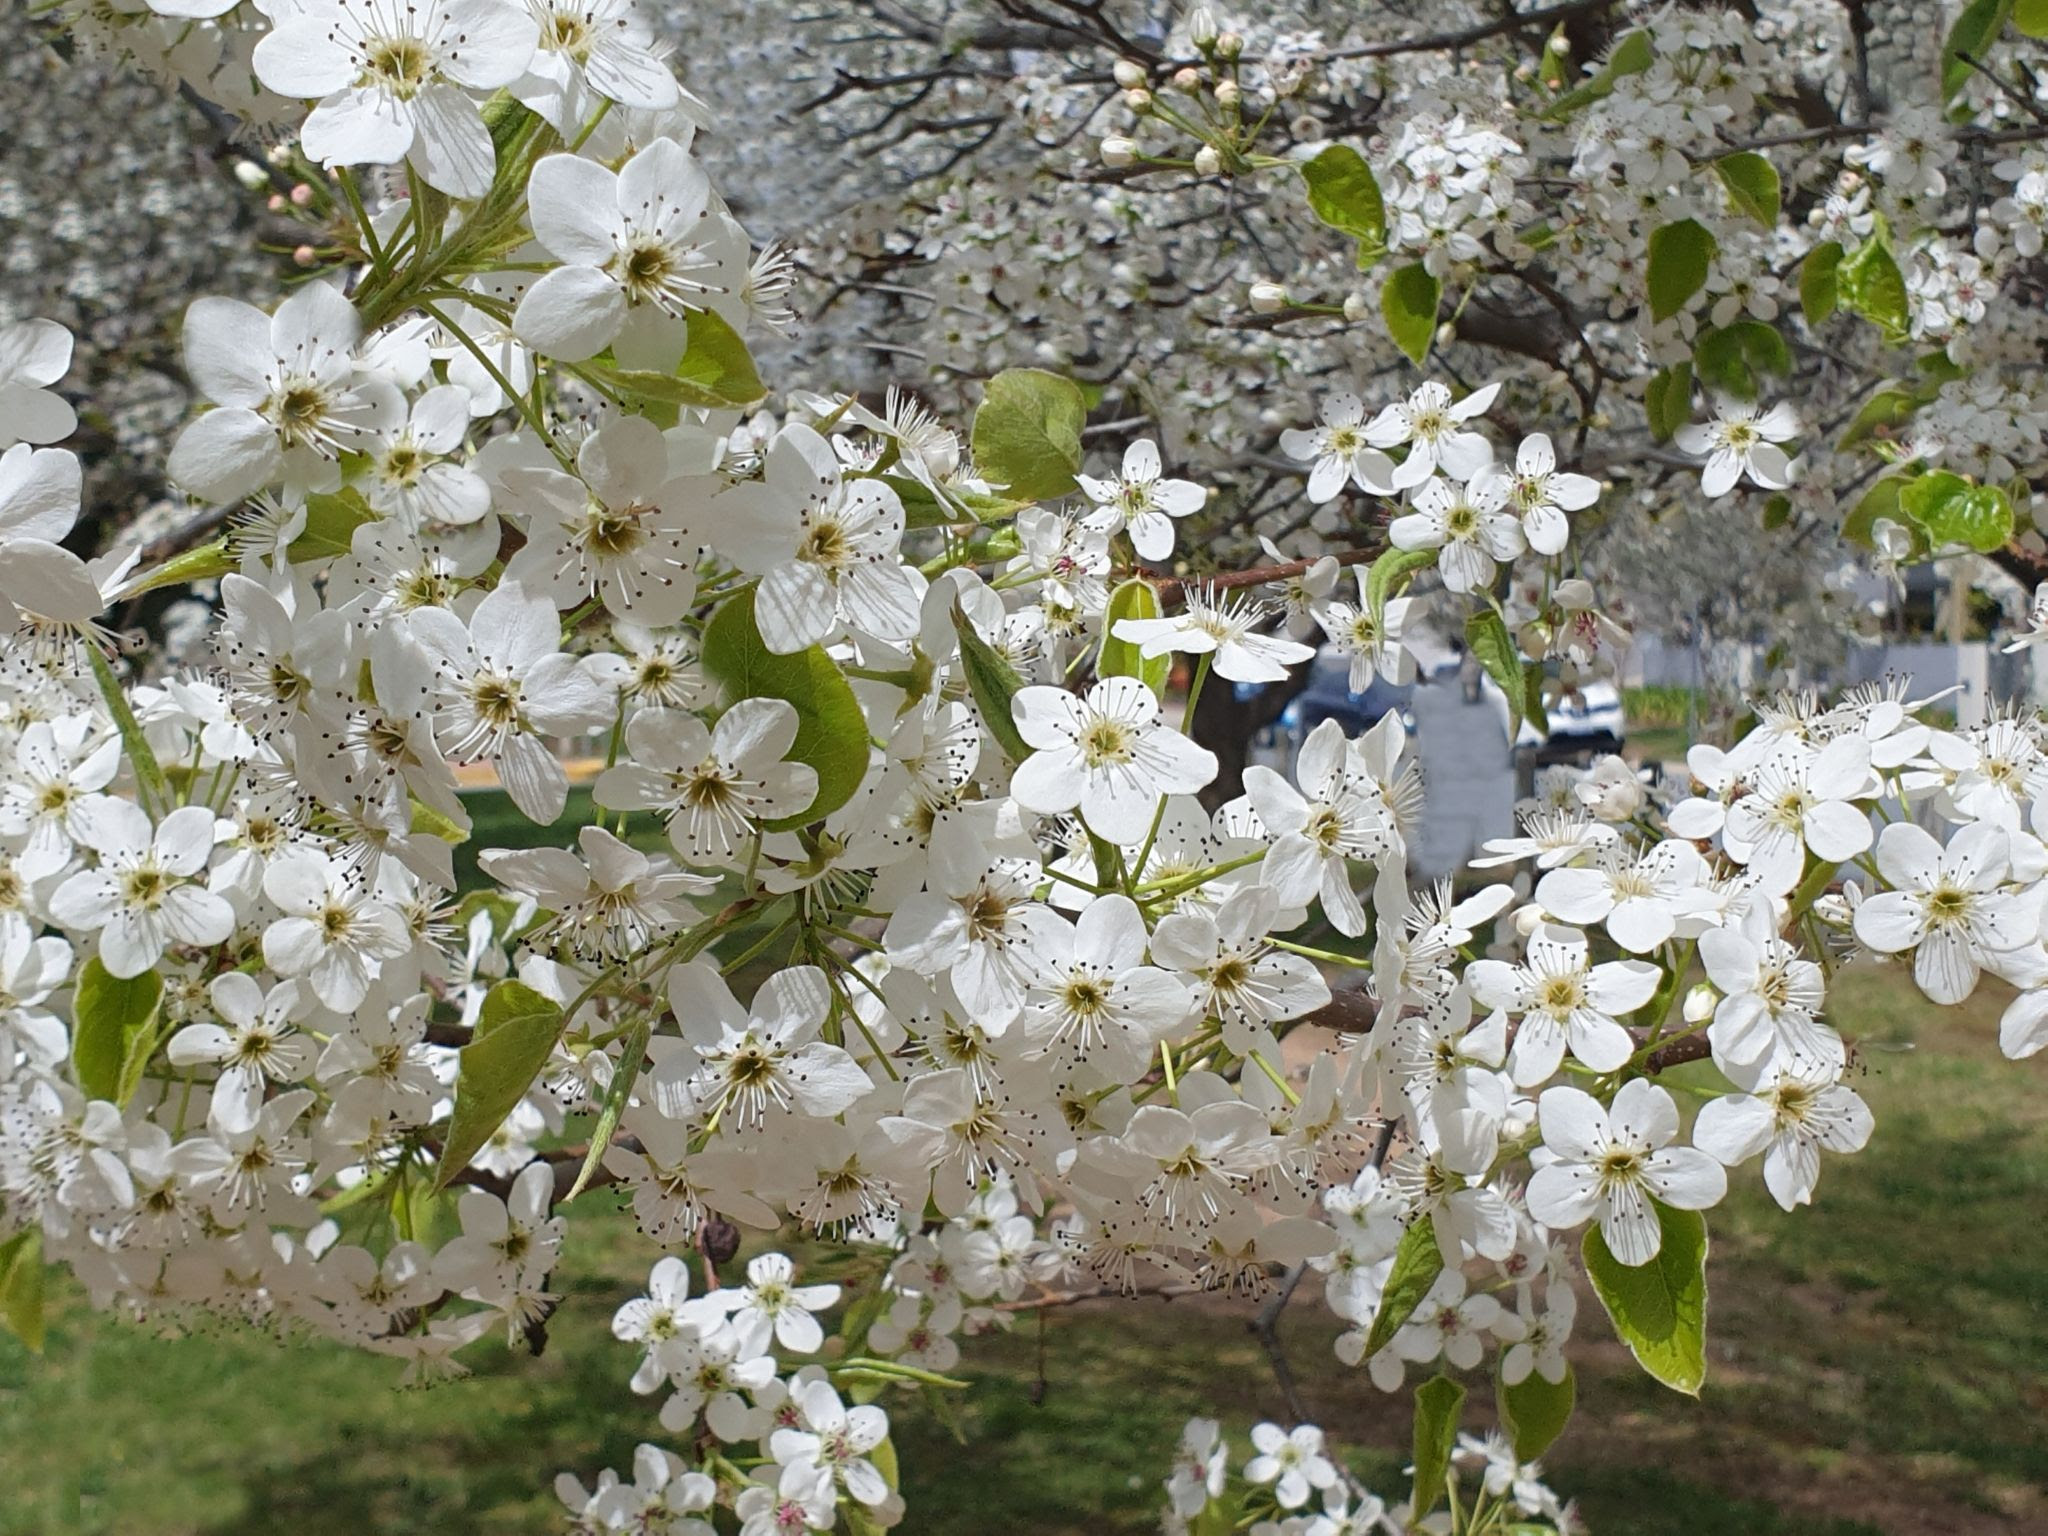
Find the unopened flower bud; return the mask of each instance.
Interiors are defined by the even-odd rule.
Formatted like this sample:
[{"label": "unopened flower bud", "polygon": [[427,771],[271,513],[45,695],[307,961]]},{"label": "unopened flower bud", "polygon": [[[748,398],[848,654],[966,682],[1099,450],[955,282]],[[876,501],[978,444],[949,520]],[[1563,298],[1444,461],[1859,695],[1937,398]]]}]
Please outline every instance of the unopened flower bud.
[{"label": "unopened flower bud", "polygon": [[1703,1023],[1712,1017],[1719,1000],[1719,994],[1711,983],[1702,982],[1695,985],[1687,992],[1682,1007],[1685,1022],[1696,1025]]},{"label": "unopened flower bud", "polygon": [[729,1262],[736,1256],[741,1244],[741,1234],[736,1226],[720,1218],[712,1217],[701,1222],[698,1233],[698,1245],[701,1252],[715,1267]]},{"label": "unopened flower bud", "polygon": [[1143,116],[1151,110],[1153,98],[1149,89],[1137,88],[1125,91],[1124,100],[1126,107],[1135,114]]},{"label": "unopened flower bud", "polygon": [[1249,301],[1252,309],[1257,313],[1266,314],[1277,312],[1288,305],[1288,294],[1282,285],[1268,281],[1260,281],[1252,284],[1249,291]]},{"label": "unopened flower bud", "polygon": [[1220,155],[1213,145],[1204,145],[1195,155],[1193,161],[1195,170],[1202,175],[1214,175],[1220,172],[1222,163]]},{"label": "unopened flower bud", "polygon": [[1124,136],[1108,136],[1101,141],[1100,154],[1105,164],[1114,167],[1126,166],[1132,163],[1135,157],[1137,146],[1133,140]]},{"label": "unopened flower bud", "polygon": [[1143,86],[1146,82],[1147,76],[1143,66],[1133,61],[1120,59],[1113,65],[1112,74],[1117,85],[1126,90]]}]

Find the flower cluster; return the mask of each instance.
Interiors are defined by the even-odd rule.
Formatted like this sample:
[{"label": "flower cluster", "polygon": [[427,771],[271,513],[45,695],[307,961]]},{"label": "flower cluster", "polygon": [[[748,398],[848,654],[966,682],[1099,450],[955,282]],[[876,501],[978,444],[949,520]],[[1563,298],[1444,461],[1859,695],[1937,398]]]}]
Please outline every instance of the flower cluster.
[{"label": "flower cluster", "polygon": [[[669,1441],[562,1499],[585,1530],[869,1531],[904,1519],[884,1396],[953,1389],[959,1337],[1061,1300],[1203,1289],[1283,1307],[1311,1269],[1346,1329],[1336,1355],[1391,1391],[1417,1366],[1417,1486],[1397,1516],[1351,1481],[1314,1428],[1260,1425],[1235,1522],[1323,1534],[1418,1525],[1448,1498],[1468,1531],[1572,1520],[1526,1465],[1564,1427],[1580,1262],[1615,1328],[1667,1383],[1699,1385],[1707,1212],[1748,1167],[1788,1210],[1873,1132],[1824,1002],[1836,966],[1899,955],[1932,1003],[1962,1002],[1987,970],[2018,988],[2000,1038],[2016,1059],[2048,1046],[2048,758],[2031,715],[1940,731],[1894,688],[1769,700],[1740,741],[1693,751],[1689,794],[1657,799],[1618,758],[1553,777],[1458,890],[1410,883],[1423,789],[1399,712],[1355,736],[1324,720],[1290,763],[1227,783],[1198,711],[1205,686],[1283,680],[1323,634],[1360,690],[1417,675],[1435,630],[1461,633],[1512,721],[1612,663],[1623,637],[1570,560],[1606,489],[1577,446],[1510,426],[1502,389],[1438,369],[1380,401],[1340,392],[1284,440],[1311,515],[1351,487],[1385,503],[1386,539],[1200,580],[1188,543],[1211,490],[1162,429],[1091,465],[1084,390],[1044,368],[998,372],[964,432],[909,398],[792,391],[769,410],[750,344],[778,320],[773,283],[694,149],[697,116],[628,6],[299,0],[191,19],[263,87],[219,97],[295,132],[294,171],[329,188],[342,253],[273,308],[205,297],[185,316],[185,368],[207,403],[170,448],[169,476],[230,531],[150,562],[123,546],[88,562],[63,546],[81,511],[63,328],[36,321],[0,332],[0,1235],[8,1277],[66,1263],[102,1304],[171,1320],[221,1313],[370,1348],[431,1379],[492,1332],[539,1337],[577,1199],[611,1189],[663,1255],[614,1323]],[[1735,22],[1702,20],[1611,81],[1574,161],[1591,209],[1627,180],[1699,193],[1691,155],[1751,102],[1713,56],[1750,43]],[[1462,220],[1511,234],[1520,142],[1449,117],[1403,139],[1396,237],[1462,264]],[[1791,480],[1789,414],[1733,401],[1684,437],[1711,494]],[[168,588],[204,612],[200,649],[125,657],[115,635],[138,599]],[[1494,1365],[1512,1441],[1456,1451],[1462,1373]],[[1228,1484],[1206,1430],[1169,1487],[1179,1519],[1201,1519]],[[1938,197],[1938,158],[1885,138],[1868,171]],[[480,836],[476,786],[498,785],[530,833]],[[1719,1074],[1689,1120],[1671,1086],[1696,1061]],[[1643,338],[1660,355],[1703,319],[1704,299]],[[1642,1316],[1635,1273],[1656,1262],[1666,1315]],[[1732,256],[1703,273],[1755,307]]]}]

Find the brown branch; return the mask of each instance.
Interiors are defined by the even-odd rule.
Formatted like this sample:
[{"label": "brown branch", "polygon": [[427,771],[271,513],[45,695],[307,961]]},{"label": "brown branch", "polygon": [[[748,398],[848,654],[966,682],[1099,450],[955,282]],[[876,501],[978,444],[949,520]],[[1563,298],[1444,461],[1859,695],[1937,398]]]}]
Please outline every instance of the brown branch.
[{"label": "brown branch", "polygon": [[1340,567],[1370,562],[1383,552],[1383,545],[1344,550],[1325,555],[1219,575],[1173,578],[1138,568],[1130,573],[1152,581],[1163,603],[1183,596],[1187,590],[1236,590],[1289,579],[1304,574],[1325,558],[1334,559]]},{"label": "brown branch", "polygon": [[1526,12],[1511,12],[1493,21],[1430,35],[1321,52],[1307,57],[1329,60],[1386,57],[1425,51],[1449,51],[1527,27],[1541,27],[1591,13],[1613,9],[1621,0],[1568,0],[1559,4]]}]

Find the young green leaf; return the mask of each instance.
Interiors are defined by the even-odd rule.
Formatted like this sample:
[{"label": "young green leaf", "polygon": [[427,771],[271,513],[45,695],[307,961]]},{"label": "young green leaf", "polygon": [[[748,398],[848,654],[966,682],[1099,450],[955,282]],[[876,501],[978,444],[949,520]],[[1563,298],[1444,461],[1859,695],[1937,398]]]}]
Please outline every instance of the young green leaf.
[{"label": "young green leaf", "polygon": [[1779,175],[1769,159],[1760,154],[1746,151],[1724,156],[1715,162],[1716,172],[1739,209],[1767,229],[1775,228],[1781,207],[1781,185]]},{"label": "young green leaf", "polygon": [[303,528],[286,549],[287,559],[294,564],[323,563],[348,556],[352,551],[352,539],[357,528],[376,519],[376,514],[356,488],[349,486],[337,492],[308,494],[305,501],[306,518]]},{"label": "young green leaf", "polygon": [[1881,240],[1872,238],[1842,260],[1838,269],[1839,299],[1841,306],[1879,326],[1889,343],[1901,344],[1909,335],[1910,313],[1904,279],[1891,252]]},{"label": "young green leaf", "polygon": [[651,1030],[651,1020],[643,1017],[627,1032],[619,1061],[602,1102],[598,1118],[592,1129],[588,1153],[565,1199],[573,1199],[583,1191],[602,1162],[644,1063]]},{"label": "young green leaf", "polygon": [[1982,61],[1991,44],[1995,42],[2013,11],[2013,0],[1972,0],[1957,17],[1948,34],[1943,48],[1941,83],[1943,101],[1951,101],[1962,92],[1975,71],[1965,56]]},{"label": "young green leaf", "polygon": [[1899,507],[1925,531],[1932,548],[1961,545],[1982,554],[1999,549],[2014,535],[2014,515],[2011,501],[2001,487],[1976,484],[1946,470],[1926,473],[1904,484],[1899,491]]},{"label": "young green leaf", "polygon": [[1144,579],[1132,578],[1116,586],[1108,599],[1096,669],[1099,677],[1126,676],[1139,679],[1156,694],[1164,692],[1173,662],[1170,653],[1151,658],[1144,658],[1137,643],[1119,638],[1113,633],[1116,624],[1123,619],[1151,620],[1162,616],[1157,590]]},{"label": "young green leaf", "polygon": [[1747,400],[1757,396],[1756,374],[1760,372],[1783,376],[1790,373],[1794,362],[1788,345],[1773,326],[1756,320],[1739,320],[1701,335],[1695,345],[1695,363],[1700,379],[1713,390]]},{"label": "young green leaf", "polygon": [[1083,458],[1080,433],[1088,411],[1082,392],[1072,380],[1043,370],[1017,369],[999,373],[987,383],[982,401],[973,418],[971,441],[975,464],[995,488],[1020,501],[1049,500],[1072,492]]},{"label": "young green leaf", "polygon": [[1443,1263],[1432,1220],[1424,1216],[1410,1223],[1402,1238],[1369,1331],[1362,1358],[1369,1360],[1391,1341],[1396,1331],[1408,1320],[1441,1273]]},{"label": "young green leaf", "polygon": [[1441,293],[1439,280],[1418,263],[1396,270],[1382,288],[1381,307],[1391,337],[1403,353],[1419,365],[1428,353],[1435,334]]},{"label": "young green leaf", "polygon": [[1032,752],[1015,725],[1012,700],[1025,683],[1007,658],[982,638],[956,598],[952,612],[954,627],[958,636],[969,687],[988,730],[1012,763],[1021,763]]},{"label": "young green leaf", "polygon": [[31,1353],[40,1355],[44,1347],[44,1281],[40,1227],[32,1225],[0,1243],[0,1322],[18,1337]]},{"label": "young green leaf", "polygon": [[1360,270],[1368,269],[1386,249],[1385,210],[1381,190],[1368,164],[1358,152],[1345,144],[1331,144],[1300,167],[1311,208],[1323,223],[1358,239],[1357,263]]},{"label": "young green leaf", "polygon": [[1387,602],[1404,590],[1415,573],[1430,567],[1436,562],[1437,552],[1433,550],[1402,550],[1390,547],[1374,559],[1367,572],[1366,595],[1368,610],[1377,626],[1382,621]]},{"label": "young green leaf", "polygon": [[452,1116],[433,1188],[442,1189],[468,1166],[472,1157],[487,1143],[542,1072],[565,1021],[560,1005],[520,981],[501,981],[487,994],[471,1041],[460,1050]]},{"label": "young green leaf", "polygon": [[169,587],[216,579],[237,569],[237,563],[229,552],[226,539],[220,538],[180,553],[125,586],[123,596],[132,597]]},{"label": "young green leaf", "polygon": [[1466,642],[1468,650],[1507,698],[1511,714],[1510,741],[1519,730],[1527,691],[1519,648],[1496,609],[1489,607],[1475,612],[1466,620]]},{"label": "young green leaf", "polygon": [[1411,1520],[1427,1514],[1443,1496],[1465,1395],[1463,1386],[1444,1374],[1432,1378],[1416,1390],[1412,1454],[1414,1473]]},{"label": "young green leaf", "polygon": [[1575,1379],[1569,1365],[1561,1382],[1552,1383],[1534,1369],[1522,1382],[1512,1385],[1497,1381],[1497,1405],[1503,1429],[1510,1435],[1517,1457],[1526,1462],[1538,1458],[1560,1437],[1569,1419],[1575,1400]]},{"label": "young green leaf", "polygon": [[1874,482],[1845,517],[1840,531],[1842,539],[1869,548],[1874,548],[1873,527],[1881,519],[1910,526],[1910,521],[1900,509],[1900,492],[1907,477],[1893,475]]},{"label": "young green leaf", "polygon": [[97,645],[86,645],[84,649],[99,690],[116,725],[126,758],[146,796],[154,798],[158,806],[168,808],[171,802],[167,780],[133,710],[127,694]]},{"label": "young green leaf", "polygon": [[764,824],[770,831],[786,831],[814,823],[846,803],[859,788],[869,764],[869,732],[858,701],[844,676],[819,645],[791,654],[770,653],[760,637],[753,613],[753,594],[751,588],[727,600],[712,617],[703,634],[701,661],[706,672],[721,684],[727,703],[750,697],[782,698],[796,710],[799,728],[789,756],[814,768],[818,782],[816,796],[807,810]]},{"label": "young green leaf", "polygon": [[124,1105],[137,1087],[156,1042],[156,1023],[164,988],[163,976],[154,970],[126,979],[113,977],[96,955],[87,960],[79,973],[73,1004],[72,1062],[79,1085],[90,1097]]},{"label": "young green leaf", "polygon": [[1912,393],[1893,384],[1886,384],[1873,393],[1858,410],[1838,441],[1837,450],[1845,450],[1872,438],[1878,431],[1899,425],[1911,417],[1921,403]]},{"label": "young green leaf", "polygon": [[1691,363],[1682,361],[1660,371],[1649,380],[1645,393],[1645,409],[1653,439],[1660,442],[1668,441],[1678,429],[1691,421],[1693,372]]},{"label": "young green leaf", "polygon": [[1696,220],[1686,219],[1658,227],[1649,237],[1647,285],[1653,319],[1660,322],[1682,311],[1690,299],[1703,288],[1718,247],[1713,235]]},{"label": "young green leaf", "polygon": [[1581,1252],[1592,1284],[1623,1342],[1651,1376],[1676,1390],[1696,1397],[1705,1377],[1704,1337],[1707,1294],[1705,1267],[1708,1245],[1705,1221],[1697,1212],[1675,1209],[1653,1201],[1663,1237],[1657,1257],[1642,1266],[1625,1266],[1611,1253],[1597,1224],[1587,1229]]},{"label": "young green leaf", "polygon": [[1626,76],[1647,71],[1655,61],[1654,47],[1647,30],[1631,30],[1617,40],[1601,68],[1589,79],[1553,102],[1544,111],[1543,116],[1554,118],[1561,117],[1612,94],[1617,81]]},{"label": "young green leaf", "polygon": [[1809,327],[1818,327],[1834,314],[1840,298],[1839,269],[1844,256],[1843,247],[1837,241],[1828,241],[1814,247],[1802,261],[1800,272],[1800,299],[1803,314]]}]

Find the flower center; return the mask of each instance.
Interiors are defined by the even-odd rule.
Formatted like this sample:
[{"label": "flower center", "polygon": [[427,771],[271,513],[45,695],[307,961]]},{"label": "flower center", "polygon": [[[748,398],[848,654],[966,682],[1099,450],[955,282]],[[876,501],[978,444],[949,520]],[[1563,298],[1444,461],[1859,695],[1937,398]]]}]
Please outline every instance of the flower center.
[{"label": "flower center", "polygon": [[580,63],[586,61],[594,44],[592,29],[584,17],[567,10],[553,10],[541,30],[540,47],[545,50],[563,53]]},{"label": "flower center", "polygon": [[654,509],[636,502],[622,508],[613,508],[593,501],[587,506],[579,540],[587,551],[603,559],[621,559],[627,557],[647,541],[643,520]]},{"label": "flower center", "polygon": [[1971,892],[1944,881],[1931,890],[1923,900],[1927,923],[1934,927],[1948,927],[1960,924],[1968,918],[1973,904]]},{"label": "flower center", "polygon": [[517,724],[521,700],[521,688],[516,679],[498,674],[479,674],[471,685],[471,703],[480,720],[494,729],[508,729]]},{"label": "flower center", "polygon": [[166,873],[151,863],[144,863],[126,872],[122,878],[122,890],[125,901],[131,907],[146,910],[153,910],[160,906],[172,887],[172,883]]},{"label": "flower center", "polygon": [[416,36],[368,37],[363,44],[363,71],[360,83],[378,86],[403,100],[409,99],[428,82],[433,72],[433,56],[425,42]]},{"label": "flower center", "polygon": [[1127,723],[1117,719],[1098,717],[1088,723],[1081,734],[1079,743],[1084,761],[1091,768],[1122,765],[1130,762],[1135,755],[1135,734]]},{"label": "flower center", "polygon": [[820,520],[806,530],[796,552],[797,560],[832,570],[842,568],[851,563],[853,550],[842,526],[834,520]]}]

